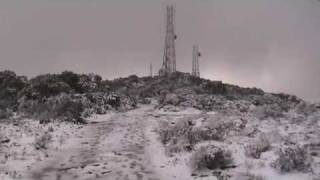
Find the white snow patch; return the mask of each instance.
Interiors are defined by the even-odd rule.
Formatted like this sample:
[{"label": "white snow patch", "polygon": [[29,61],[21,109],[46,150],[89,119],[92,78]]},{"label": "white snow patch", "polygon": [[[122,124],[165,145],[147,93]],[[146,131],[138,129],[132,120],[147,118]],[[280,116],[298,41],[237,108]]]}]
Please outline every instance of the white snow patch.
[{"label": "white snow patch", "polygon": [[186,109],[179,111],[175,112],[171,111],[164,111],[163,109],[157,110],[155,112],[161,115],[188,115],[201,114],[202,112],[203,111],[193,108],[186,108]]}]

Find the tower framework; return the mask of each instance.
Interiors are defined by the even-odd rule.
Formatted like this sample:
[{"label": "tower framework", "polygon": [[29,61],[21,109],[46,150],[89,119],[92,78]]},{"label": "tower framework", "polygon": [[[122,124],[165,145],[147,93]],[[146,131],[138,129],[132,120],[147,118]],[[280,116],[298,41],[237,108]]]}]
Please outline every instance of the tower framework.
[{"label": "tower framework", "polygon": [[177,37],[175,33],[174,20],[175,9],[173,5],[168,5],[166,8],[167,13],[166,22],[166,31],[164,47],[163,62],[162,67],[159,72],[159,75],[166,75],[176,71],[176,60],[175,45],[175,41]]},{"label": "tower framework", "polygon": [[201,55],[199,51],[199,47],[196,45],[194,45],[193,48],[193,52],[192,67],[192,75],[198,77],[200,77],[199,62],[199,58]]}]

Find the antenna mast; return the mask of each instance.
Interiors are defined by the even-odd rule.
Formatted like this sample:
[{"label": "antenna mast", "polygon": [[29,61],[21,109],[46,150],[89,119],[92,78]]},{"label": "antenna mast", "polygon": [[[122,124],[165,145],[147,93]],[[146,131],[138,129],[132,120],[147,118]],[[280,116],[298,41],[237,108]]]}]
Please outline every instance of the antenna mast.
[{"label": "antenna mast", "polygon": [[200,51],[199,53],[199,49],[198,45],[194,45],[193,48],[193,53],[192,68],[192,74],[193,76],[200,77],[199,62],[199,58],[201,55]]},{"label": "antenna mast", "polygon": [[159,72],[159,75],[166,75],[171,74],[171,73],[176,71],[176,60],[175,45],[175,41],[177,37],[174,31],[174,19],[175,9],[173,5],[168,5],[166,8],[167,12],[166,23],[166,28],[165,43],[164,48],[163,63],[162,67]]}]

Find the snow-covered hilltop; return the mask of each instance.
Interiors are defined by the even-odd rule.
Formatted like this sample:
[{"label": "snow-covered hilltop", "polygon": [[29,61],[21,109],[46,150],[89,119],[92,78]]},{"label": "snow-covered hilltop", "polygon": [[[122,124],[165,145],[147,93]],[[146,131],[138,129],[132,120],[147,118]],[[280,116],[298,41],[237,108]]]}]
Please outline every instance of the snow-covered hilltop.
[{"label": "snow-covered hilltop", "polygon": [[305,180],[320,178],[320,105],[306,102],[293,95],[268,93],[256,88],[244,88],[220,82],[203,79],[179,72],[174,73],[169,76],[141,77],[133,76],[111,80],[103,80],[100,76],[92,74],[77,74],[67,71],[60,74],[48,74],[29,79],[19,76],[10,71],[0,72],[0,178],[5,179],[130,179],[159,179],[164,180],[177,179],[181,180],[194,179],[275,180]]}]

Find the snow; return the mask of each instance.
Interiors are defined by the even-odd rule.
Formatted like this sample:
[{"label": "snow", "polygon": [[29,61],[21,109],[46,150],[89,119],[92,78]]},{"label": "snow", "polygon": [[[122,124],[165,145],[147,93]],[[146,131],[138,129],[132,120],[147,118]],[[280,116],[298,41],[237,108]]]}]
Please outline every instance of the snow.
[{"label": "snow", "polygon": [[150,144],[146,147],[146,151],[149,156],[151,157],[151,161],[154,166],[157,173],[163,180],[175,180],[179,177],[179,180],[192,180],[190,167],[188,166],[189,154],[186,153],[177,155],[173,158],[169,158],[165,153],[165,150],[162,144],[158,141],[158,136],[155,132],[154,128],[150,127],[146,130],[146,135],[150,140]]},{"label": "snow", "polygon": [[254,170],[255,174],[257,174],[261,175],[267,179],[265,180],[313,180],[313,179],[310,175],[301,173],[295,173],[281,174],[277,172],[273,169],[271,167],[268,167],[264,168],[256,169]]},{"label": "snow", "polygon": [[156,113],[160,115],[189,115],[200,114],[203,112],[197,109],[188,107],[189,108],[186,108],[182,110],[174,112],[172,111],[166,111],[162,109],[158,110],[156,110]]},{"label": "snow", "polygon": [[[193,108],[187,108],[174,112],[154,109],[154,105],[141,105],[138,109],[125,112],[108,112],[104,115],[94,115],[88,119],[88,124],[78,125],[62,122],[54,122],[47,124],[41,124],[31,119],[21,119],[18,125],[11,123],[0,123],[1,137],[10,137],[10,142],[6,144],[0,144],[0,179],[8,180],[18,178],[27,180],[44,177],[49,180],[57,178],[57,174],[64,168],[69,169],[61,172],[61,179],[68,179],[76,177],[80,179],[110,179],[125,178],[134,179],[141,176],[148,178],[157,178],[161,180],[194,180],[190,166],[190,157],[193,152],[181,152],[168,156],[165,147],[159,140],[159,135],[156,130],[161,122],[175,122],[182,118],[191,118],[196,128],[201,128],[206,125],[210,125],[210,121],[214,121],[219,114],[213,111],[205,113]],[[231,150],[236,167],[225,171],[230,174],[235,178],[240,174],[250,173],[263,176],[267,180],[310,180],[314,177],[309,173],[298,172],[280,173],[270,166],[277,158],[277,149],[282,146],[286,141],[295,142],[299,144],[314,143],[319,143],[319,133],[320,125],[316,115],[302,122],[296,122],[289,120],[296,114],[289,114],[284,117],[261,120],[251,116],[236,116],[231,119],[238,122],[240,118],[246,118],[247,122],[244,130],[240,129],[241,133],[234,132],[229,134],[224,141],[204,141],[197,144],[195,149],[202,145],[211,144],[224,147]],[[263,153],[258,160],[245,156],[244,148],[250,141],[259,137],[263,133],[271,143],[271,149]],[[52,137],[49,148],[45,150],[35,150],[34,144],[35,138],[49,131]],[[316,173],[320,174],[320,157],[314,157],[313,166]],[[197,176],[196,179],[207,180],[217,179],[211,173],[206,176]],[[253,135],[249,136],[245,131],[249,129]],[[222,117],[222,121],[228,120]]]}]

